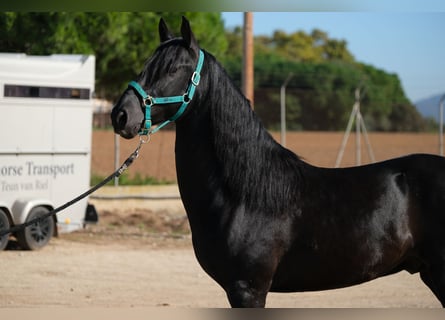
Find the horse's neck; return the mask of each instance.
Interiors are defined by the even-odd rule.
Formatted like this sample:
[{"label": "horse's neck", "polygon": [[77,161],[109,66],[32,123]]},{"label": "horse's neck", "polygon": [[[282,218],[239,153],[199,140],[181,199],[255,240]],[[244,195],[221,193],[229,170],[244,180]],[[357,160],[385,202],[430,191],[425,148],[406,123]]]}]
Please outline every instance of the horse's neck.
[{"label": "horse's neck", "polygon": [[[246,164],[250,161],[255,161],[256,154],[261,153],[261,149],[268,149],[278,146],[251,108],[248,101],[233,84],[219,65],[215,61],[212,69],[207,72],[213,75],[201,80],[208,81],[208,88],[205,95],[206,99],[201,98],[200,105],[195,107],[194,114],[189,115],[186,126],[178,126],[180,135],[189,136],[190,143],[203,146],[203,153],[213,153],[214,159],[226,167],[238,162],[242,161]],[[196,158],[204,156],[196,154]]]},{"label": "horse's neck", "polygon": [[[210,84],[209,107],[209,112],[212,129],[212,136],[215,149],[222,161],[239,161],[241,154],[251,151],[248,147],[252,147],[256,150],[276,144],[275,142],[266,130],[252,109],[248,101],[234,85],[220,65],[216,62],[212,65],[214,69],[212,73],[220,76],[213,77]],[[243,157],[249,157],[245,153]]]},{"label": "horse's neck", "polygon": [[244,98],[238,100],[238,102],[230,106],[220,103],[219,107],[215,107],[212,114],[213,136],[213,141],[216,154],[220,162],[225,164],[225,168],[228,170],[227,175],[242,174],[246,172],[239,166],[248,166],[252,169],[259,164],[260,159],[258,157],[276,147],[276,143],[265,129]]},{"label": "horse's neck", "polygon": [[[267,171],[267,162],[275,151],[280,148],[265,129],[251,109],[247,101],[226,77],[219,77],[220,81],[227,81],[227,83],[212,83],[213,88],[207,96],[207,100],[199,105],[192,113],[187,115],[186,121],[180,121],[177,127],[176,156],[178,180],[185,194],[200,193],[203,198],[206,193],[210,199],[217,189],[234,194],[238,193],[250,197],[257,197],[252,192],[259,180],[264,178],[264,171]],[[193,188],[193,190],[184,190],[188,188]]]}]

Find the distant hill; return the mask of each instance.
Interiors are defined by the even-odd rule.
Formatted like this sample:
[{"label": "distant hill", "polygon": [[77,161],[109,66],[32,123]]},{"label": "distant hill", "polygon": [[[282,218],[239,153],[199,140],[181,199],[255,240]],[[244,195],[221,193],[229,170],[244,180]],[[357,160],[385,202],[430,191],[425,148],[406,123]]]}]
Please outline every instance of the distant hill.
[{"label": "distant hill", "polygon": [[[414,103],[414,104],[421,115],[424,117],[434,118],[438,123],[439,121],[439,102],[443,94],[439,94],[434,96],[420,100]],[[444,114],[444,118],[445,120],[445,116]],[[445,109],[444,112],[445,114]]]}]

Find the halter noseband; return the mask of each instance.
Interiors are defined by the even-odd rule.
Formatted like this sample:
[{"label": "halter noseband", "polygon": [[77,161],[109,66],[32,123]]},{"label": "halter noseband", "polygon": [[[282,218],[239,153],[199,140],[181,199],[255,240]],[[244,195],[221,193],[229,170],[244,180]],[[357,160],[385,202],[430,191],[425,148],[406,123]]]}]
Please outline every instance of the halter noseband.
[{"label": "halter noseband", "polygon": [[[139,135],[148,135],[156,132],[169,123],[177,120],[184,112],[187,106],[192,99],[196,88],[199,84],[201,76],[200,75],[204,60],[204,54],[202,50],[200,50],[197,65],[194,72],[191,77],[189,85],[186,92],[182,96],[153,97],[147,94],[137,82],[131,81],[127,86],[134,89],[141,99],[142,108],[145,109],[145,121],[144,128],[139,131]],[[151,118],[151,108],[153,105],[166,104],[171,104],[173,103],[182,103],[182,104],[174,115],[170,118],[151,130],[152,123]]]}]

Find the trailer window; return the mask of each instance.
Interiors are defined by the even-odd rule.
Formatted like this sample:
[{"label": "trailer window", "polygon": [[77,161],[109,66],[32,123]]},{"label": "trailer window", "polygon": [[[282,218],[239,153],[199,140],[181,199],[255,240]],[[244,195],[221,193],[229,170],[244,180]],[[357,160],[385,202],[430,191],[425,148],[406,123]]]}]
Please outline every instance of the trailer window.
[{"label": "trailer window", "polygon": [[37,98],[45,98],[68,99],[83,99],[87,100],[90,99],[90,89],[80,88],[53,87],[26,86],[20,85],[10,85],[6,84],[4,87],[4,96],[7,97]]}]

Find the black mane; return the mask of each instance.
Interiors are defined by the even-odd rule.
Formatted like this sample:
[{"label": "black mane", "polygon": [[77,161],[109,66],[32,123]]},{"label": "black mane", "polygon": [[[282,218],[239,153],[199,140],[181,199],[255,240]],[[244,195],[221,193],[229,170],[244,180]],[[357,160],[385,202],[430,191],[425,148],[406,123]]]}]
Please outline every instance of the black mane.
[{"label": "black mane", "polygon": [[225,186],[237,200],[253,210],[259,207],[275,213],[283,212],[283,206],[289,205],[279,201],[281,195],[296,196],[300,177],[299,172],[303,163],[297,155],[279,145],[272,137],[252,109],[249,102],[231,80],[224,69],[211,54],[206,52],[205,72],[208,83],[208,92],[206,92],[206,98],[209,111],[213,142],[217,158]]}]

